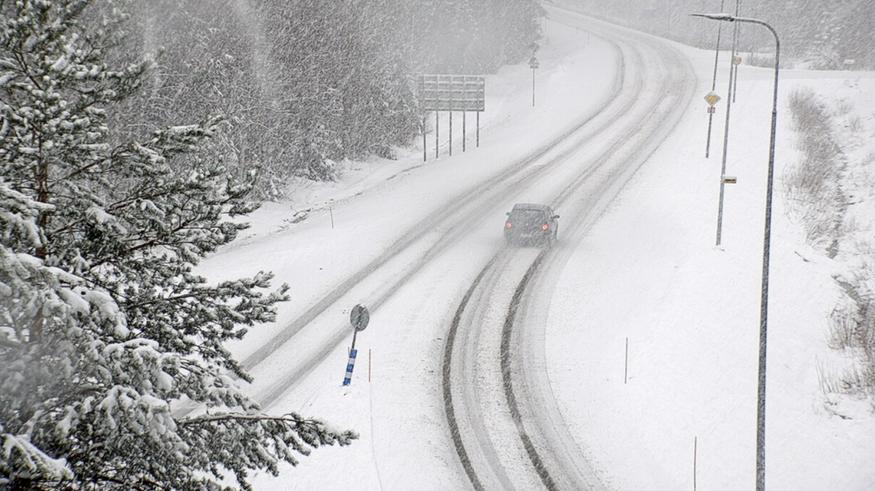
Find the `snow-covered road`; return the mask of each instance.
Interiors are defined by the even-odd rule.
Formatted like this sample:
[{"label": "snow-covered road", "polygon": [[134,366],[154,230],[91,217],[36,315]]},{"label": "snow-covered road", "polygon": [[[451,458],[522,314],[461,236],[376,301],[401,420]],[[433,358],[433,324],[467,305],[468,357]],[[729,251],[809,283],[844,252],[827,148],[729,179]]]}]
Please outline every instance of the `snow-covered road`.
[{"label": "snow-covered road", "polygon": [[[769,71],[743,67],[735,125],[744,145],[730,150],[730,172],[740,173],[739,186],[728,189],[724,248],[711,247],[713,191],[720,160],[704,160],[704,108],[690,105],[694,91],[708,92],[713,55],[551,9],[540,58],[538,107],[531,108],[531,73],[525,65],[506,68],[489,79],[480,148],[422,164],[420,146],[396,162],[363,162],[349,169],[349,176],[299,223],[281,223],[295,212],[270,205],[258,216],[252,236],[210,258],[201,270],[216,280],[268,269],[292,286],[292,301],[282,307],[276,325],[257,329],[231,348],[256,378],[250,390],[274,412],[294,411],[358,431],[362,437],[350,448],[320,448],[297,469],[283,468],[279,477],[257,476],[257,489],[465,489],[473,472],[489,488],[542,486],[647,489],[691,488],[692,439],[698,438],[698,483],[703,487],[747,490],[752,482],[756,339],[758,230],[766,118],[757,111],[769,95]],[[795,378],[807,364],[805,384],[817,360],[802,360],[787,338],[801,319],[808,323],[830,305],[830,298],[813,296],[795,308],[787,292],[831,291],[812,278],[830,278],[793,262],[787,223],[777,223],[775,329],[776,407],[794,417],[773,416],[770,436],[771,480],[775,489],[817,489],[837,479],[848,489],[865,489],[875,474],[850,470],[861,464],[872,429],[859,422],[820,421],[816,391]],[[504,214],[516,201],[553,203],[561,215],[558,245],[545,254],[527,283],[506,335],[510,299],[540,251],[505,248],[501,233]],[[358,338],[359,359],[351,387],[341,387],[351,333],[347,311],[359,302],[372,308],[371,325]],[[857,425],[848,459],[823,457],[819,444],[837,453],[849,424]],[[623,384],[624,340],[630,341],[629,383]],[[787,446],[799,423],[805,427],[797,447]],[[818,324],[807,330],[806,342],[817,342]],[[516,416],[508,405],[508,388],[518,404]],[[455,433],[448,422],[448,409],[460,426]],[[533,451],[544,465],[540,470],[530,463]],[[459,459],[460,446],[471,459],[464,466]],[[791,154],[788,135],[778,151]],[[455,344],[446,338],[456,324]],[[502,366],[501,350],[511,353]],[[833,467],[819,469],[818,458]],[[805,80],[805,71],[788,76]]]},{"label": "snow-covered road", "polygon": [[545,202],[562,211],[561,243],[543,255],[513,250],[498,252],[470,288],[458,319],[454,319],[444,370],[445,384],[455,386],[446,394],[452,397],[448,417],[458,453],[474,486],[489,489],[514,487],[531,488],[541,484],[549,488],[594,489],[602,487],[595,470],[577,444],[565,436],[569,433],[557,407],[546,375],[545,354],[534,347],[543,347],[544,316],[533,321],[516,323],[516,311],[533,315],[539,305],[529,297],[544,300],[527,288],[529,277],[554,262],[565,263],[587,231],[599,218],[630,178],[677,123],[691,99],[696,80],[686,59],[667,45],[639,35],[618,30],[563,11],[554,11],[563,14],[561,22],[596,33],[618,44],[623,52],[623,92],[616,102],[624,108],[616,112],[606,107],[611,122],[600,133],[557,162],[551,162],[551,177],[564,176],[559,180],[532,182],[528,191],[539,190]]},{"label": "snow-covered road", "polygon": [[[505,210],[521,199],[544,200],[548,194],[532,184],[548,180],[555,187],[565,179],[551,162],[565,162],[564,174],[576,175],[570,154],[614,124],[641,95],[628,93],[616,68],[622,57],[617,47],[588,34],[556,24],[551,26],[551,43],[541,52],[543,84],[549,89],[535,110],[518,103],[529,88],[528,74],[506,87],[507,74],[490,83],[499,97],[488,102],[493,118],[485,118],[480,149],[404,173],[334,207],[335,229],[327,221],[308,220],[279,233],[253,238],[210,259],[204,267],[213,279],[252,272],[253,265],[270,265],[280,280],[292,283],[294,300],[271,333],[257,331],[233,350],[244,358],[255,378],[251,391],[274,411],[294,410],[306,414],[315,413],[337,425],[355,427],[363,436],[351,458],[363,462],[374,485],[415,480],[418,469],[429,469],[428,482],[464,486],[465,478],[451,446],[440,399],[439,356],[451,312],[478,271],[503,245],[500,232]],[[359,337],[359,365],[352,388],[339,389],[349,336],[346,309],[363,302],[373,310],[371,327]],[[401,454],[415,465],[381,464],[380,456],[401,444]],[[361,476],[336,476],[328,481],[313,475],[312,485],[361,483]],[[307,469],[318,468],[321,456],[329,457],[336,449],[324,449],[307,461]],[[364,387],[362,378],[372,355],[372,383]],[[417,435],[410,441],[388,439],[399,431]],[[361,454],[369,442],[374,455]],[[355,397],[366,389],[367,398]]]}]

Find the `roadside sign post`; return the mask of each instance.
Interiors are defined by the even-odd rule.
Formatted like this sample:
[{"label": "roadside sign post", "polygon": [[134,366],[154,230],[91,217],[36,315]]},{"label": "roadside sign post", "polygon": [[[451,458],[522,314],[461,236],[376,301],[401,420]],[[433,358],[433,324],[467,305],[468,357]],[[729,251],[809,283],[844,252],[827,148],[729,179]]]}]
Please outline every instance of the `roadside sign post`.
[{"label": "roadside sign post", "polygon": [[439,158],[439,112],[435,110],[435,159]]},{"label": "roadside sign post", "polygon": [[342,386],[347,386],[351,384],[351,379],[354,367],[357,351],[355,347],[357,332],[365,330],[369,322],[369,313],[366,307],[358,303],[350,312],[350,323],[354,330],[352,345],[349,354],[349,358]]},{"label": "roadside sign post", "polygon": [[462,111],[462,152],[464,153],[466,150],[466,111]]},{"label": "roadside sign post", "polygon": [[427,137],[426,133],[427,125],[427,120],[425,115],[423,115],[421,125],[422,138],[423,150],[423,162],[427,161]]},{"label": "roadside sign post", "polygon": [[453,146],[452,148],[453,140],[453,105],[454,91],[450,89],[449,96],[449,125],[448,146],[449,156],[452,156],[453,152]]},{"label": "roadside sign post", "polygon": [[532,107],[535,107],[535,93],[536,95],[535,86],[535,72],[539,67],[539,62],[536,57],[535,54],[539,47],[537,43],[532,43],[530,47],[532,50],[532,55],[529,61],[529,65],[532,71]]},{"label": "roadside sign post", "polygon": [[712,127],[713,115],[716,111],[715,106],[721,99],[719,95],[713,90],[706,94],[704,98],[709,107],[707,111],[709,115],[708,132],[706,143],[706,158],[708,158],[710,154],[711,132]]},{"label": "roadside sign post", "polygon": [[742,63],[742,58],[740,55],[736,55],[733,60],[734,68],[733,92],[732,97],[732,103],[736,102],[738,71],[739,67]]},{"label": "roadside sign post", "polygon": [[[463,152],[467,150],[466,137],[467,126],[466,113],[472,111],[476,113],[476,144],[479,148],[479,141],[480,121],[479,114],[485,110],[485,78],[481,76],[469,75],[435,74],[431,75],[425,74],[420,76],[418,87],[418,96],[421,110],[425,112],[431,111],[435,112],[435,159],[439,157],[439,112],[444,111],[449,112],[448,127],[449,131],[448,150],[450,156],[453,150],[453,112],[462,111],[462,130],[463,134],[462,147]],[[426,152],[422,153],[425,161]]]}]

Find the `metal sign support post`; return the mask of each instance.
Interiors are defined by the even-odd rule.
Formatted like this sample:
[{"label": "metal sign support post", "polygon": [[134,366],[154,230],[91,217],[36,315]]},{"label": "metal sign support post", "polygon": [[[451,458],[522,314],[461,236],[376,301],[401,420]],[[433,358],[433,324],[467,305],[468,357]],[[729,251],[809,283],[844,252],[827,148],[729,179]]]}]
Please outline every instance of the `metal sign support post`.
[{"label": "metal sign support post", "polygon": [[449,149],[449,156],[452,156],[453,152],[453,146],[452,148],[453,138],[453,112],[449,110],[449,137],[448,141]]},{"label": "metal sign support post", "polygon": [[479,148],[480,134],[479,116],[480,112],[478,110],[476,113],[476,147]]},{"label": "metal sign support post", "polygon": [[539,69],[539,62],[535,55],[539,47],[538,44],[533,42],[530,46],[532,50],[532,55],[529,61],[529,65],[532,70],[532,107],[535,107],[535,93],[536,95],[535,86],[535,72],[538,67]]},{"label": "metal sign support post", "polygon": [[453,139],[453,105],[454,107],[453,101],[454,97],[452,84],[450,87],[450,93],[449,100],[450,98],[449,109],[449,155],[452,156],[453,148],[452,149]]},{"label": "metal sign support post", "polygon": [[350,311],[350,322],[354,330],[354,333],[345,374],[343,382],[343,386],[349,386],[351,383],[351,379],[354,367],[357,351],[355,347],[356,338],[359,331],[363,331],[367,326],[369,322],[369,312],[365,306],[358,304]]},{"label": "metal sign support post", "polygon": [[426,116],[427,115],[423,114],[422,123],[422,128],[423,150],[423,161],[426,162],[427,160],[427,140],[426,136],[427,122]]},{"label": "metal sign support post", "polygon": [[435,122],[436,120],[435,127],[435,159],[439,159],[439,111],[435,111]]},{"label": "metal sign support post", "polygon": [[463,154],[466,150],[466,111],[463,111],[462,114],[462,148]]}]

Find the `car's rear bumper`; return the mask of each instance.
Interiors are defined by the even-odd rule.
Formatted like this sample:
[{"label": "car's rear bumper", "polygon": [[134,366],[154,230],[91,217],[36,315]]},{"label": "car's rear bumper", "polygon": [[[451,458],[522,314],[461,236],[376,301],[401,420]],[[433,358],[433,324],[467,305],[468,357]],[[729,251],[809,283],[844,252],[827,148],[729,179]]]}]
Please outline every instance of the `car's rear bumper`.
[{"label": "car's rear bumper", "polygon": [[537,244],[549,241],[553,233],[549,231],[545,232],[539,231],[534,233],[509,233],[505,232],[504,236],[507,241],[519,244]]}]

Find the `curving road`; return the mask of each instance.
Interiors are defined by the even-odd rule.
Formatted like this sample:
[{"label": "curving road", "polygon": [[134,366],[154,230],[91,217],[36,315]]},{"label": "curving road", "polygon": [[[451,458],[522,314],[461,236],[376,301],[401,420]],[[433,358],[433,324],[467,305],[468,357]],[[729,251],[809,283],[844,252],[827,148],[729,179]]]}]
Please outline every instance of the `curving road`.
[{"label": "curving road", "polygon": [[[242,365],[255,375],[254,389],[256,399],[264,406],[269,406],[298,385],[335,350],[349,340],[349,325],[345,322],[333,322],[325,319],[333,315],[332,307],[364,303],[373,312],[377,311],[425,267],[433,260],[460,243],[467,233],[466,225],[478,221],[499,203],[510,199],[541,181],[555,179],[557,172],[568,173],[567,164],[585,143],[602,136],[620,118],[632,109],[636,100],[623,78],[628,70],[619,68],[610,93],[592,113],[583,116],[563,133],[518,160],[501,172],[473,186],[449,200],[454,206],[441,208],[425,217],[408,230],[394,243],[369,263],[348,277],[295,319],[283,327],[267,342],[243,360]],[[293,338],[315,348],[301,356],[289,356],[285,351]],[[323,324],[321,329],[307,329],[317,323]],[[270,377],[259,377],[259,372],[270,373]],[[612,44],[617,53],[621,52],[620,46]]]},{"label": "curving road", "polygon": [[[470,275],[455,281],[462,302],[450,306],[451,323],[442,352],[441,397],[454,449],[469,480],[475,488],[553,488],[598,489],[605,486],[584,444],[570,438],[546,376],[541,303],[549,301],[551,271],[562,266],[575,246],[673,128],[691,99],[695,79],[685,58],[660,40],[587,19],[570,11],[549,7],[553,20],[595,34],[615,51],[618,66],[611,90],[590,113],[582,115],[567,130],[484,181],[477,182],[447,201],[453,205],[442,207],[410,226],[392,245],[328,291],[244,360],[242,364],[255,378],[251,391],[263,407],[274,405],[294,390],[299,395],[326,368],[325,359],[341,350],[350,337],[349,325],[335,315],[341,306],[364,303],[376,314],[427,273],[428,268],[464,251],[470,228],[524,193],[550,203],[562,214],[560,241],[552,250],[500,248],[489,243],[487,260],[467,266]],[[465,284],[485,264],[472,284]],[[296,351],[294,346],[307,346],[307,350]]]},{"label": "curving road", "polygon": [[614,43],[623,54],[623,84],[616,98],[602,110],[611,123],[594,129],[593,137],[576,151],[567,152],[554,164],[553,173],[565,173],[564,184],[546,191],[552,205],[563,213],[561,242],[551,250],[507,249],[499,251],[486,265],[468,289],[453,318],[444,354],[442,393],[454,446],[471,484],[477,489],[545,487],[549,489],[600,489],[605,487],[583,442],[574,441],[565,428],[564,418],[555,400],[545,367],[543,303],[549,302],[551,271],[562,267],[578,243],[631,178],[676,125],[692,98],[696,79],[685,57],[655,38],[596,22],[563,9],[549,8],[552,19],[587,30]]}]

